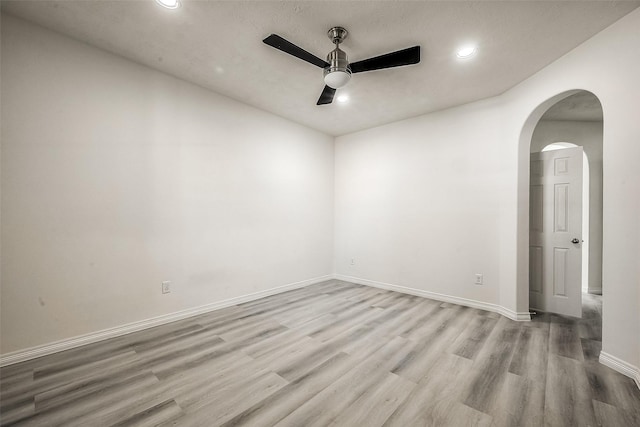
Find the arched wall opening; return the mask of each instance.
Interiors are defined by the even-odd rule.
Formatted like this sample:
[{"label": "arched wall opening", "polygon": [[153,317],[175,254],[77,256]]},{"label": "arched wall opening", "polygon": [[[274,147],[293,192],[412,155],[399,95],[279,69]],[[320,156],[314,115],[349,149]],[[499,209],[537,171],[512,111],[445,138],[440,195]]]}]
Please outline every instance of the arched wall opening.
[{"label": "arched wall opening", "polygon": [[[568,138],[565,133],[554,140],[550,133],[546,132],[546,139],[536,135],[540,130],[539,125],[547,112],[562,101],[574,95],[587,94],[596,99],[600,113],[600,122],[592,125],[599,133],[597,140],[598,149],[594,154],[593,143],[585,152],[589,162],[589,181],[593,190],[590,194],[599,193],[598,197],[590,197],[589,206],[589,239],[590,247],[588,253],[590,269],[588,275],[590,279],[587,286],[587,291],[596,294],[602,294],[602,153],[603,139],[602,124],[603,108],[600,99],[592,92],[580,89],[576,89],[562,92],[542,102],[533,110],[525,121],[520,134],[519,147],[520,152],[518,168],[522,171],[519,175],[519,190],[518,201],[520,214],[518,220],[518,237],[517,246],[519,255],[518,260],[517,302],[518,310],[526,310],[530,307],[529,302],[529,179],[530,166],[527,155],[531,152],[541,151],[544,147],[552,143],[560,143],[564,142],[582,146],[590,144],[583,144],[582,138]],[[598,223],[594,228],[594,221]]]}]

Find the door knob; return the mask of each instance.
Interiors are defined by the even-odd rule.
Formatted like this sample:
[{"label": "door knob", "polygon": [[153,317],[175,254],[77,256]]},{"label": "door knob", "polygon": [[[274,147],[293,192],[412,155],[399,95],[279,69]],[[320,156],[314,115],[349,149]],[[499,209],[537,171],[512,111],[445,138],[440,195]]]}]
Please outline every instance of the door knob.
[{"label": "door knob", "polygon": [[574,238],[570,241],[574,244],[576,244],[580,243],[580,240],[576,238]]}]

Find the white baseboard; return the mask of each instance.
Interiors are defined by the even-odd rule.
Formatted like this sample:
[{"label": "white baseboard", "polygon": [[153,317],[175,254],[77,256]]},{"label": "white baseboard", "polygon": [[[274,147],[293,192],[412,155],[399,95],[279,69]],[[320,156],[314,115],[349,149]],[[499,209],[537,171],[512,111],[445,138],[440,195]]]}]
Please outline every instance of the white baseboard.
[{"label": "white baseboard", "polygon": [[516,321],[531,321],[530,312],[516,312],[498,305],[474,300],[426,291],[418,289],[380,282],[376,281],[338,274],[334,278],[345,281],[403,293],[455,304],[480,309],[497,313]]},{"label": "white baseboard", "polygon": [[603,351],[601,351],[599,357],[599,362],[608,367],[620,373],[633,379],[638,387],[640,389],[640,368],[630,364],[622,360]]},{"label": "white baseboard", "polygon": [[[335,279],[427,298],[494,312],[516,321],[526,321],[531,319],[529,312],[515,312],[498,305],[442,294],[365,279],[342,275],[327,275],[285,285],[258,292],[229,299],[124,325],[66,339],[22,350],[0,355],[0,367],[14,364],[104,340],[117,337],[224,308],[329,280]],[[634,380],[640,389],[640,368],[630,364],[601,350],[599,362]]]},{"label": "white baseboard", "polygon": [[224,308],[262,298],[328,280],[334,279],[334,275],[326,275],[277,287],[262,291],[232,298],[196,307],[107,329],[50,343],[8,353],[0,355],[0,367],[14,364],[93,343],[165,324]]}]

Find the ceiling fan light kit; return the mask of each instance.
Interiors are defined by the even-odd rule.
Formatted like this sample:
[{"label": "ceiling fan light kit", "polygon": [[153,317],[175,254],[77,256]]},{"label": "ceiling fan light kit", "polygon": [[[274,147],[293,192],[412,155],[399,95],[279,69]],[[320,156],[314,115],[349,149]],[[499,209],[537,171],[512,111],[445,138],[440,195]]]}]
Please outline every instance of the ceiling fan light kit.
[{"label": "ceiling fan light kit", "polygon": [[327,36],[336,45],[335,49],[328,54],[326,62],[319,58],[277,35],[272,34],[263,40],[264,43],[282,51],[319,67],[323,69],[325,87],[316,105],[323,105],[332,103],[336,90],[347,85],[353,73],[357,73],[420,63],[420,45],[353,63],[349,63],[347,54],[339,46],[346,38],[348,34],[347,30],[342,27],[334,27],[328,30]]},{"label": "ceiling fan light kit", "polygon": [[347,30],[341,27],[334,27],[329,30],[327,34],[329,38],[337,47],[327,55],[327,61],[330,65],[324,68],[324,80],[326,85],[334,89],[340,88],[344,86],[349,82],[352,73],[349,64],[347,54],[339,48],[339,44],[343,42],[346,38],[348,34]]}]

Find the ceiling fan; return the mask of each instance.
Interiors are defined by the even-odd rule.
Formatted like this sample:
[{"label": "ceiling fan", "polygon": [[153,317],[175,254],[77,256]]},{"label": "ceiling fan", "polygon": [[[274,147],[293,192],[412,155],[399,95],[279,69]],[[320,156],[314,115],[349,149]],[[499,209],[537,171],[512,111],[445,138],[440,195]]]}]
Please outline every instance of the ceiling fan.
[{"label": "ceiling fan", "polygon": [[338,47],[346,38],[348,34],[347,30],[341,27],[332,27],[327,34],[330,40],[336,45],[335,49],[328,54],[326,62],[321,59],[277,35],[272,34],[263,40],[264,43],[291,55],[324,69],[324,78],[325,86],[316,105],[330,104],[333,100],[336,90],[346,85],[350,79],[352,73],[357,73],[395,67],[420,63],[420,46],[416,46],[360,61],[349,63],[347,54]]}]

